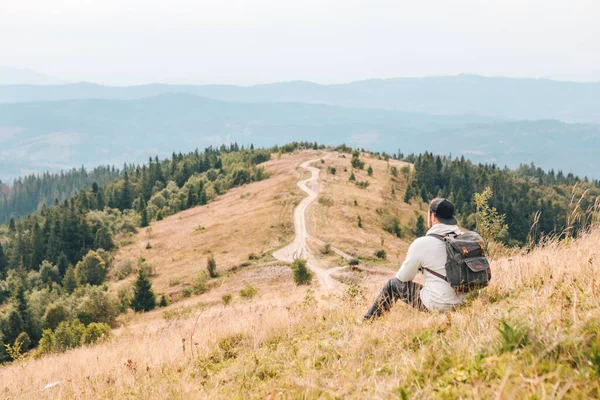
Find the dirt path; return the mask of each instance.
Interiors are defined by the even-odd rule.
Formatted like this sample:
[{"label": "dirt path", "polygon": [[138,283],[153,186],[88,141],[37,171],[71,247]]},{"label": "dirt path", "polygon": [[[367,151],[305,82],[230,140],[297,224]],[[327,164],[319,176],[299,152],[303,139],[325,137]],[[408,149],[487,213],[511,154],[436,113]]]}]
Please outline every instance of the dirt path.
[{"label": "dirt path", "polygon": [[[332,272],[338,272],[341,268],[330,269],[326,269],[321,266],[317,257],[312,254],[307,244],[307,239],[310,238],[318,242],[323,243],[319,240],[310,236],[307,231],[305,214],[307,209],[318,196],[319,190],[319,185],[318,181],[320,170],[309,165],[320,160],[319,158],[302,163],[300,167],[310,172],[311,176],[307,179],[301,180],[297,184],[308,196],[301,201],[294,211],[294,217],[295,237],[292,243],[285,247],[274,252],[273,255],[276,259],[287,262],[291,262],[295,259],[299,258],[303,258],[307,260],[307,265],[316,277],[325,290],[331,291],[342,284],[331,276]],[[332,249],[344,257],[346,254],[337,249]],[[329,158],[332,153],[328,153],[324,158]]]}]

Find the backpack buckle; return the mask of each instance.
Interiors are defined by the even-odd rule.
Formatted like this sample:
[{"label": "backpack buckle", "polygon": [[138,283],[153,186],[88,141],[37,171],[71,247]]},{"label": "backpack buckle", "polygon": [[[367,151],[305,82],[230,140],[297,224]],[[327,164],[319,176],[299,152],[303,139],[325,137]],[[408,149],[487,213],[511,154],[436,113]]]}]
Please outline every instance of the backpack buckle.
[{"label": "backpack buckle", "polygon": [[469,252],[467,248],[466,247],[462,247],[462,251],[463,257],[467,257]]}]

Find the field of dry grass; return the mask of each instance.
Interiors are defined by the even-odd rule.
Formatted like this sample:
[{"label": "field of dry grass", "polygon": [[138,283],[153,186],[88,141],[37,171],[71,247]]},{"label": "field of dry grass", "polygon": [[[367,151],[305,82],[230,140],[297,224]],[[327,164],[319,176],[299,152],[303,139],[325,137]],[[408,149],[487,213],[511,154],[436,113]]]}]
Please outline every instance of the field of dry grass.
[{"label": "field of dry grass", "polygon": [[[212,304],[178,306],[179,312],[153,311],[154,318],[140,330],[125,328],[110,342],[93,347],[76,349],[66,353],[11,364],[0,370],[0,391],[5,398],[283,398],[389,398],[405,396],[418,399],[441,398],[597,398],[600,394],[600,308],[598,302],[600,291],[600,230],[575,241],[553,242],[528,254],[499,260],[493,265],[495,280],[480,296],[473,296],[465,308],[444,314],[418,312],[399,304],[380,320],[365,325],[357,322],[381,282],[360,286],[348,286],[341,292],[323,297],[311,289],[295,287],[284,269],[269,292],[253,299],[235,298],[231,306]],[[61,382],[50,389],[41,390],[51,382]]]},{"label": "field of dry grass", "polygon": [[[108,342],[36,359],[29,358],[0,367],[0,393],[4,399],[65,398],[169,398],[174,399],[333,398],[502,398],[600,398],[600,248],[600,229],[578,239],[547,243],[532,251],[493,261],[494,281],[481,294],[472,295],[466,308],[444,314],[418,312],[399,304],[380,320],[363,324],[358,322],[379,289],[392,274],[357,274],[357,284],[349,284],[332,293],[326,293],[315,283],[308,287],[294,285],[289,267],[263,257],[240,269],[250,253],[270,252],[292,240],[292,208],[303,197],[295,183],[304,175],[296,168],[301,162],[324,155],[309,151],[273,159],[266,168],[274,174],[268,180],[232,190],[207,207],[198,207],[152,224],[152,237],[141,231],[132,244],[121,249],[116,259],[144,257],[156,265],[157,275],[152,281],[157,292],[178,293],[206,263],[207,252],[212,250],[222,275],[208,292],[144,314],[126,314]],[[393,182],[386,161],[361,157],[374,171],[372,178],[364,171],[355,172],[357,179],[371,182],[367,190],[348,182],[350,159],[334,156],[314,166],[322,167],[320,184],[324,200],[309,208],[309,231],[319,239],[366,259],[366,265],[397,268],[412,237],[400,239],[381,230],[382,219],[391,215],[409,226],[422,205],[402,203],[405,184],[401,173]],[[386,262],[367,260],[380,247],[389,254]],[[259,293],[250,299],[239,294],[249,284]],[[325,256],[330,265],[340,264],[339,256]],[[224,294],[232,294],[232,303],[224,306],[221,299]],[[178,285],[168,285],[172,276],[180,277]],[[327,174],[327,166],[336,165],[336,174]],[[362,215],[363,229],[356,226],[357,215]],[[126,281],[113,285],[114,290],[130,282]],[[312,243],[316,254],[323,246]],[[145,249],[149,240],[153,249]]]},{"label": "field of dry grass", "polygon": [[[292,211],[304,194],[297,188],[296,183],[302,177],[302,171],[296,169],[305,160],[318,157],[318,151],[305,151],[297,154],[278,156],[274,155],[271,161],[265,163],[265,170],[273,175],[268,179],[233,189],[206,206],[196,207],[151,224],[151,234],[144,228],[134,237],[132,244],[122,247],[116,255],[115,264],[126,258],[134,260],[143,257],[156,266],[157,275],[152,280],[154,289],[158,292],[176,296],[186,287],[197,273],[205,270],[207,258],[212,253],[217,263],[219,273],[225,273],[247,262],[258,263],[248,259],[250,252],[260,256],[286,244],[293,238]],[[129,285],[134,277],[130,278],[112,285],[113,290]],[[260,263],[269,260],[267,256],[261,258]],[[171,286],[172,279],[180,283]],[[152,249],[145,248],[150,242]]]},{"label": "field of dry grass", "polygon": [[[414,199],[412,205],[402,202],[406,186],[406,178],[400,171],[397,177],[393,177],[390,171],[393,166],[399,171],[404,166],[409,164],[391,159],[387,161],[363,153],[360,159],[366,163],[363,170],[352,168],[350,154],[336,154],[322,163],[315,163],[316,167],[321,168],[320,180],[321,192],[319,200],[309,211],[309,226],[312,235],[352,255],[367,259],[371,263],[375,262],[374,251],[382,249],[387,252],[387,262],[377,262],[396,269],[404,258],[407,248],[414,237],[411,232],[401,239],[383,230],[382,226],[385,220],[396,216],[403,225],[414,226],[418,213],[425,215],[426,208]],[[357,181],[369,181],[369,186],[364,190],[348,179],[353,170]],[[373,176],[368,176],[367,169],[369,165],[373,168]],[[359,229],[358,222],[360,215],[363,227]],[[335,175],[328,172],[332,167],[336,170]]]}]

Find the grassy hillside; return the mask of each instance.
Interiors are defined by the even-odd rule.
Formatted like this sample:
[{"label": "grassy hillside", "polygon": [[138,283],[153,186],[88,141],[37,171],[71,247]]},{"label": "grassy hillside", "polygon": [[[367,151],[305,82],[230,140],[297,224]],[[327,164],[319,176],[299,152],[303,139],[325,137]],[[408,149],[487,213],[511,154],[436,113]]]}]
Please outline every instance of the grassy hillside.
[{"label": "grassy hillside", "polygon": [[[492,398],[592,398],[600,396],[600,308],[597,301],[600,294],[600,229],[593,230],[578,239],[544,243],[532,251],[493,261],[493,283],[480,294],[472,295],[466,308],[445,314],[418,312],[399,304],[381,320],[364,324],[358,322],[383,283],[392,275],[413,236],[414,219],[424,210],[423,204],[414,200],[410,206],[402,202],[406,181],[402,163],[361,155],[365,170],[353,169],[357,182],[370,181],[364,190],[349,180],[351,155],[326,157],[324,152],[308,151],[273,157],[265,167],[271,178],[236,188],[207,205],[188,210],[151,224],[152,231],[143,230],[120,248],[116,261],[143,256],[157,268],[152,281],[157,292],[169,294],[176,303],[147,313],[122,315],[110,341],[36,359],[28,358],[0,367],[0,391],[6,398],[276,398]],[[305,173],[296,168],[301,162],[319,158],[321,195],[309,210],[309,232],[319,240],[311,240],[314,254],[320,254],[324,241],[364,260],[359,269],[350,273],[352,283],[328,293],[315,282],[309,287],[294,285],[289,267],[271,259],[270,252],[291,240],[292,207],[303,197],[296,183]],[[205,267],[209,250],[214,255],[221,277],[209,280],[207,293],[186,298],[181,293],[193,284],[194,276]],[[402,239],[381,229],[391,218],[398,218]],[[375,249],[385,249],[388,260],[378,260],[372,255]],[[335,255],[319,255],[333,266],[342,263]],[[129,284],[127,280],[110,284],[113,292]],[[224,304],[223,295],[231,295],[231,303]],[[361,215],[363,228],[359,228],[356,215]],[[252,287],[255,294],[239,291]]]}]

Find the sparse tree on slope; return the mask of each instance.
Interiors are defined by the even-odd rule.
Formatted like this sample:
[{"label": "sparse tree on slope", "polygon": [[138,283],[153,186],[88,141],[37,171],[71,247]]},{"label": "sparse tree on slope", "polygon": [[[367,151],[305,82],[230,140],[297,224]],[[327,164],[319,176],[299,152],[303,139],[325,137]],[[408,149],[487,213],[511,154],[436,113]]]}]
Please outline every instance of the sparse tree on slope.
[{"label": "sparse tree on slope", "polygon": [[134,295],[131,301],[131,307],[137,312],[144,312],[149,311],[155,308],[156,304],[155,294],[154,294],[150,280],[144,272],[140,270],[136,281],[134,287]]}]

